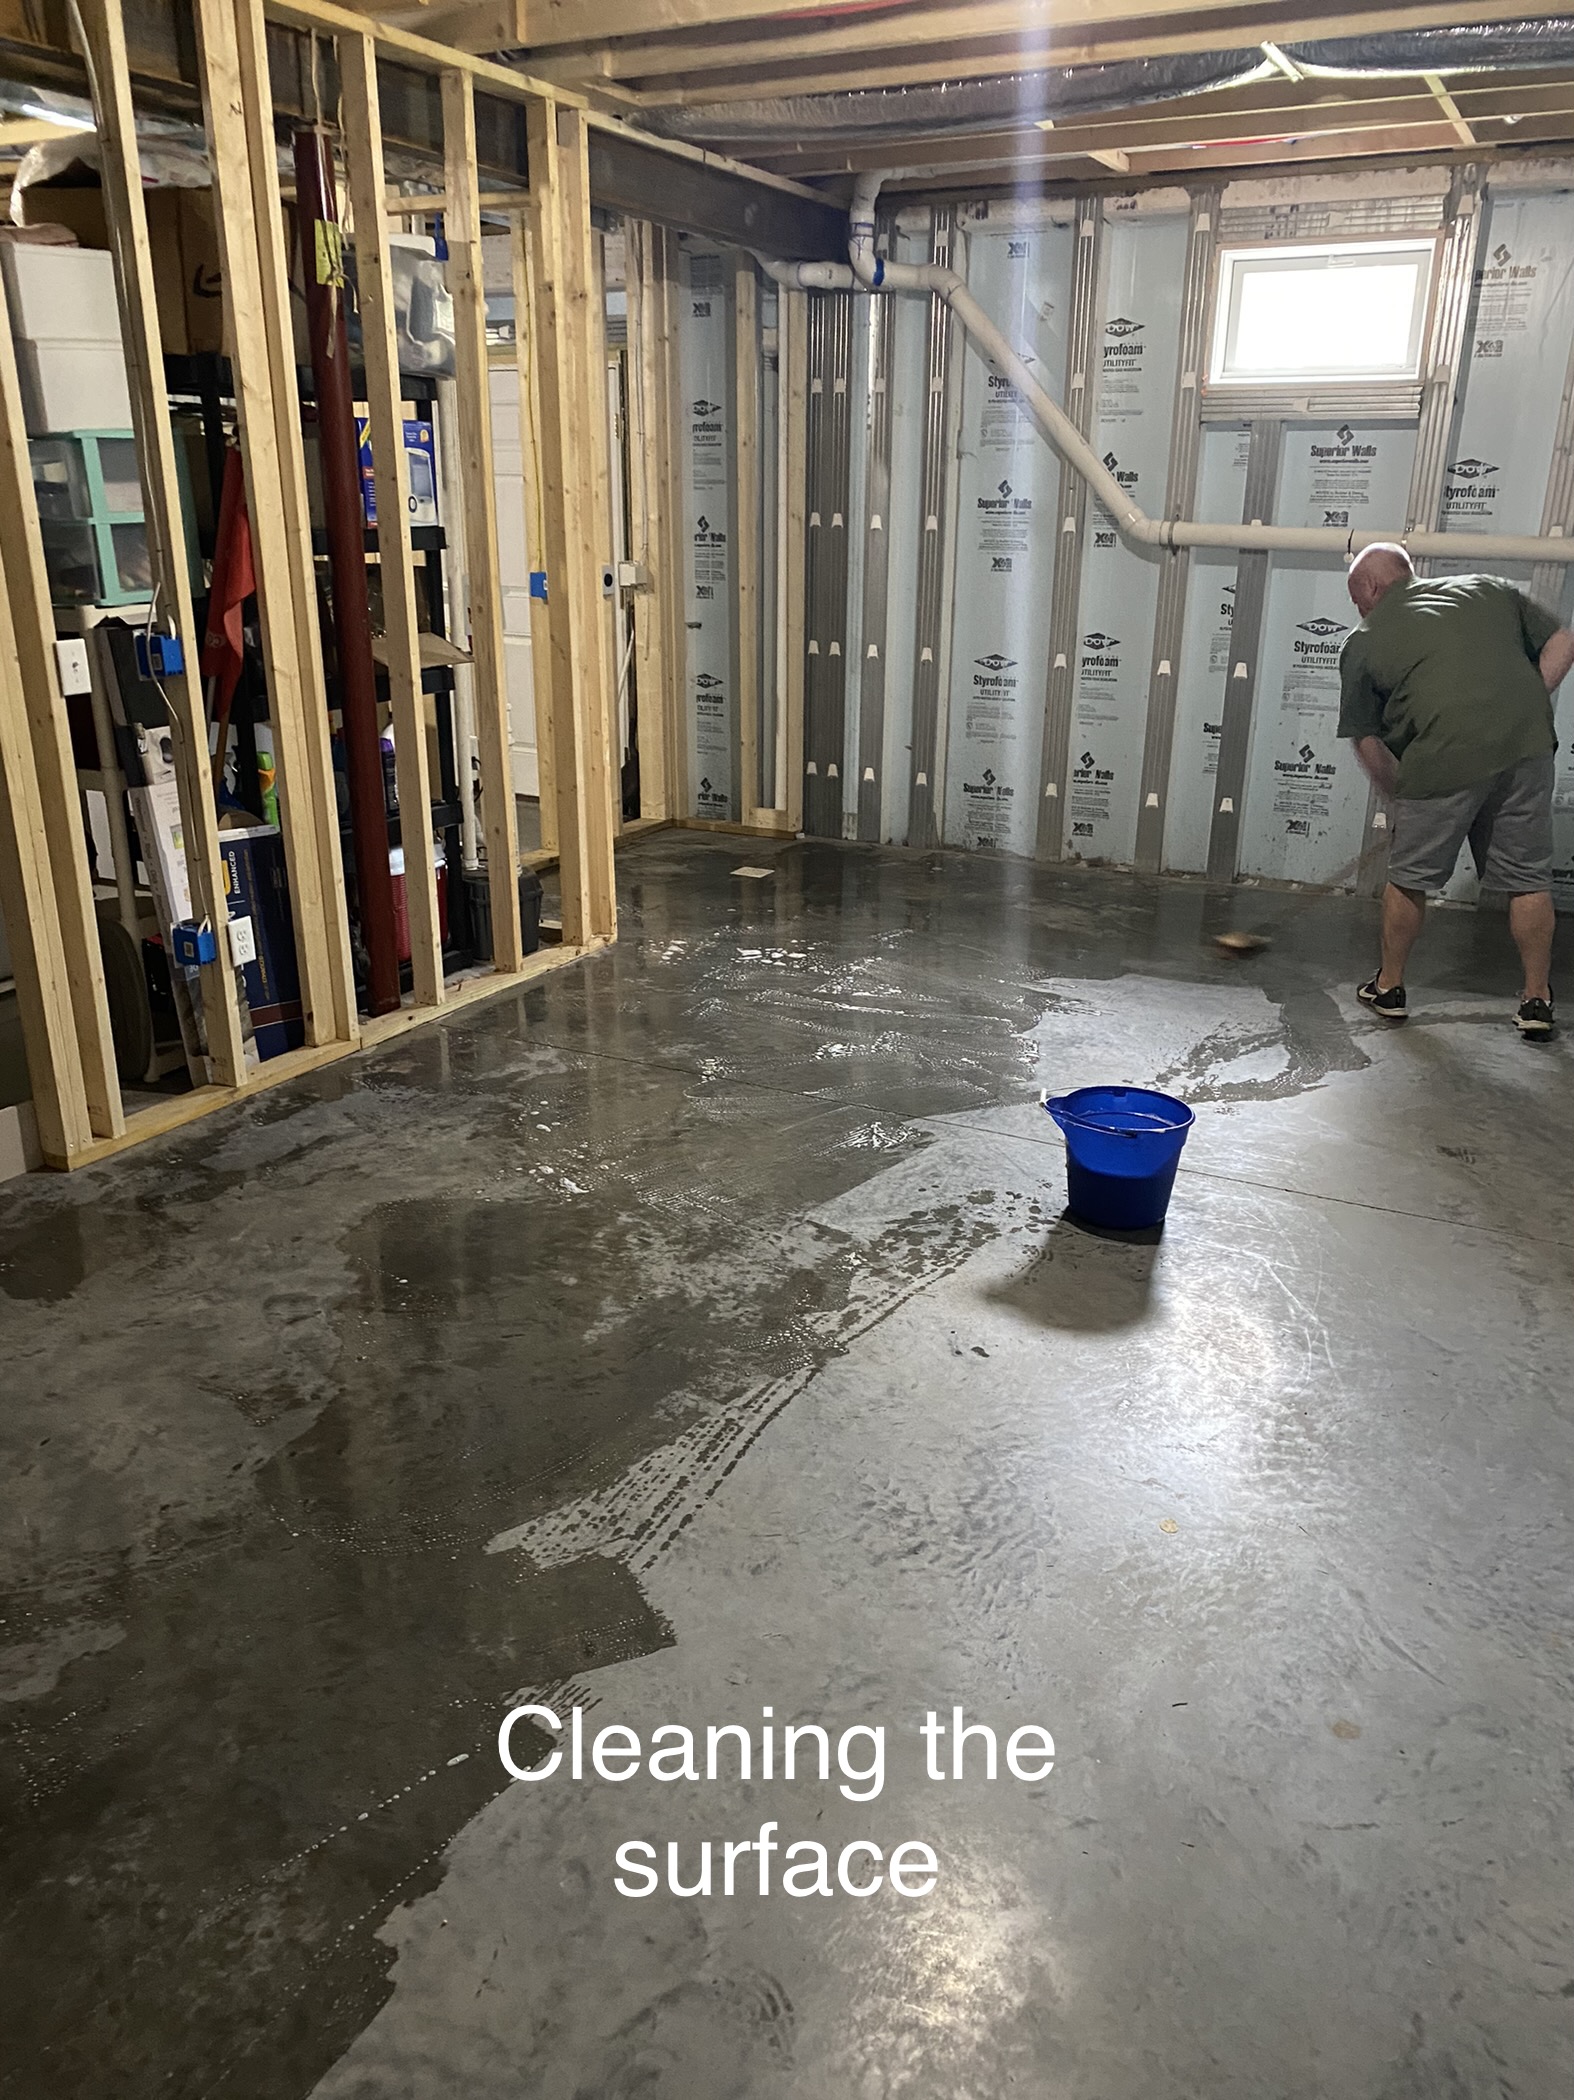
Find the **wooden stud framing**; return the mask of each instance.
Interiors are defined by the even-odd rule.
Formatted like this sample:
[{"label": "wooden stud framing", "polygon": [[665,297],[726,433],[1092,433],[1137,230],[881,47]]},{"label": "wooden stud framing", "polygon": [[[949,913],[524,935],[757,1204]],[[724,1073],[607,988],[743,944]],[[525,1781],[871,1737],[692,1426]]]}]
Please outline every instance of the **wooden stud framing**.
[{"label": "wooden stud framing", "polygon": [[590,231],[585,130],[578,113],[546,103],[530,105],[528,147],[532,179],[531,227],[536,297],[532,338],[539,381],[541,465],[553,689],[549,717],[552,735],[564,938],[575,943],[614,932],[613,813],[606,743],[607,714],[600,648],[599,569],[593,540],[591,414],[600,412],[590,390]]},{"label": "wooden stud framing", "polygon": [[734,262],[735,478],[735,549],[740,777],[739,813],[743,822],[751,823],[760,804],[760,490],[760,359],[758,329],[758,282],[753,258],[740,253]]},{"label": "wooden stud framing", "polygon": [[[541,477],[541,415],[537,363],[534,352],[535,276],[530,227],[524,218],[515,217],[510,226],[511,263],[515,308],[515,346],[527,558],[534,571],[545,569],[545,531]],[[549,601],[532,594],[530,601],[532,694],[536,736],[540,850],[555,857],[558,849],[558,819],[551,720],[553,700]]]},{"label": "wooden stud framing", "polygon": [[779,361],[783,379],[780,413],[786,422],[785,453],[789,469],[783,523],[786,535],[785,592],[777,614],[785,629],[786,692],[783,696],[785,765],[777,786],[788,829],[795,833],[802,829],[804,786],[805,622],[807,499],[808,293],[781,289],[778,314],[787,338],[785,357]]},{"label": "wooden stud framing", "polygon": [[448,285],[454,303],[460,453],[465,493],[465,519],[476,715],[494,966],[503,971],[517,970],[523,958],[517,896],[518,852],[508,713],[493,465],[473,89],[468,72],[452,68],[442,74],[445,186],[450,199]]},{"label": "wooden stud framing", "polygon": [[270,712],[275,731],[281,820],[308,1043],[332,1040],[341,1032],[336,1024],[317,820],[317,797],[309,780],[314,751],[303,691],[308,678],[296,615],[296,586],[286,522],[281,442],[289,443],[276,393],[247,148],[246,109],[233,0],[195,0],[199,60],[235,394],[254,554]]},{"label": "wooden stud framing", "polygon": [[625,640],[616,583],[609,594],[604,585],[605,566],[614,560],[616,545],[612,511],[611,449],[615,437],[609,394],[611,364],[606,337],[605,242],[603,234],[592,227],[589,244],[590,290],[587,306],[586,379],[593,392],[593,417],[589,428],[594,497],[592,539],[600,629],[600,660],[606,724],[605,743],[614,832],[622,828],[621,766],[622,748],[619,701],[619,686]]},{"label": "wooden stud framing", "polygon": [[668,751],[674,710],[670,691],[673,669],[670,623],[670,534],[668,530],[671,453],[665,380],[666,306],[657,250],[664,234],[649,222],[626,221],[629,371],[631,556],[647,578],[633,598],[641,819],[666,819],[671,813]]},{"label": "wooden stud framing", "polygon": [[210,773],[207,733],[196,661],[198,643],[186,563],[185,535],[163,364],[162,340],[120,0],[80,0],[79,18],[87,44],[107,217],[111,229],[136,433],[145,487],[148,546],[160,587],[160,612],[183,642],[188,669],[163,681],[170,717],[193,911],[209,920],[218,938],[218,957],[199,972],[209,1060],[217,1083],[233,1087],[245,1080],[246,1066],[234,971],[227,952],[227,912]]},{"label": "wooden stud framing", "polygon": [[[0,572],[8,596],[54,903],[88,1117],[95,1136],[113,1136],[123,1127],[123,1113],[111,1031],[84,824],[54,646],[55,631],[14,350],[3,288],[0,284],[0,515],[12,521],[0,541]],[[100,755],[112,767],[113,753]]]},{"label": "wooden stud framing", "polygon": [[297,677],[304,718],[303,750],[297,755],[297,790],[309,788],[322,906],[329,1005],[316,1019],[307,1041],[354,1040],[360,1031],[350,942],[338,805],[332,759],[296,359],[286,237],[280,200],[263,0],[234,0],[250,179],[270,377],[269,403],[276,431],[284,546],[289,566]]},{"label": "wooden stud framing", "polygon": [[93,1139],[59,917],[51,875],[51,853],[35,764],[22,669],[8,597],[0,594],[0,901],[11,951],[33,1105],[41,1149],[50,1162],[69,1165]]},{"label": "wooden stud framing", "polygon": [[[419,630],[409,517],[409,476],[403,437],[403,413],[387,223],[384,211],[385,186],[376,47],[370,35],[338,38],[343,128],[354,222],[358,290],[373,464],[378,493],[377,522],[387,661],[403,839],[414,995],[417,1006],[437,1006],[444,996],[441,926],[430,838],[431,789],[421,679]],[[508,810],[513,813],[510,760],[504,752]]]}]

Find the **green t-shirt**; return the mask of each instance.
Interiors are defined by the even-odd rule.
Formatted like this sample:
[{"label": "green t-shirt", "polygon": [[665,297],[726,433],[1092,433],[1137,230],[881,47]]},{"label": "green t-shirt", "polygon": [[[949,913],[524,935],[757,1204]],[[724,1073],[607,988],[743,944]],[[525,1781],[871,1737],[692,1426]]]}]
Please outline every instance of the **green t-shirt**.
[{"label": "green t-shirt", "polygon": [[1395,583],[1352,634],[1341,651],[1341,738],[1380,737],[1399,761],[1398,795],[1408,800],[1436,797],[1470,787],[1523,760],[1556,749],[1552,703],[1537,668],[1540,653],[1561,623],[1510,583],[1483,574]]}]

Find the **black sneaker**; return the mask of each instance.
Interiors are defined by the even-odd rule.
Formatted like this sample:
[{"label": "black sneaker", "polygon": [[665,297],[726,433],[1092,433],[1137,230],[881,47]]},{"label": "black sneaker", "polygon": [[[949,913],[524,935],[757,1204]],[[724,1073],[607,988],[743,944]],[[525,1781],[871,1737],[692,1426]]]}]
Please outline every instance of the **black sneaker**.
[{"label": "black sneaker", "polygon": [[1522,1001],[1516,1015],[1516,1025],[1522,1037],[1528,1040],[1545,1040],[1555,1032],[1555,1012],[1551,997],[1547,999],[1529,998]]},{"label": "black sneaker", "polygon": [[1368,1006],[1383,1020],[1394,1023],[1404,1022],[1407,1017],[1406,989],[1401,985],[1384,990],[1379,988],[1376,976],[1358,987],[1357,998]]}]

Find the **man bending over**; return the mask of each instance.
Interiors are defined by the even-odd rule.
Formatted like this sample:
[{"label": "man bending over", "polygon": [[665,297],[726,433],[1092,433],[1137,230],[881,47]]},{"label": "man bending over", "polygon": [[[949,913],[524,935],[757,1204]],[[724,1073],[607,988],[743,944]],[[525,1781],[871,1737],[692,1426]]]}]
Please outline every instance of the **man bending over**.
[{"label": "man bending over", "polygon": [[1391,853],[1382,909],[1381,966],[1357,996],[1386,1022],[1406,1019],[1405,965],[1423,922],[1427,894],[1445,886],[1467,838],[1483,888],[1508,893],[1510,927],[1525,973],[1516,1024],[1526,1038],[1550,1037],[1555,1021],[1549,974],[1554,929],[1552,803],[1556,743],[1551,695],[1574,663],[1574,635],[1511,584],[1484,574],[1419,580],[1403,547],[1376,543],[1358,554],[1348,574],[1349,593],[1362,619],[1342,650],[1340,736],[1352,739],[1359,762],[1389,806]]}]

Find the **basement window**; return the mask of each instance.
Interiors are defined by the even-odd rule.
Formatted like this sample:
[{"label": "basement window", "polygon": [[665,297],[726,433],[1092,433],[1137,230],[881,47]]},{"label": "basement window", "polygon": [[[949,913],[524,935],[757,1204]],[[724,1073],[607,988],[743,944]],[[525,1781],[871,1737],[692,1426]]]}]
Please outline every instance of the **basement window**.
[{"label": "basement window", "polygon": [[1210,380],[1214,386],[1266,386],[1313,382],[1322,384],[1416,381],[1419,374],[1436,242],[1430,238],[1383,242],[1297,243],[1224,250],[1220,256]]}]

